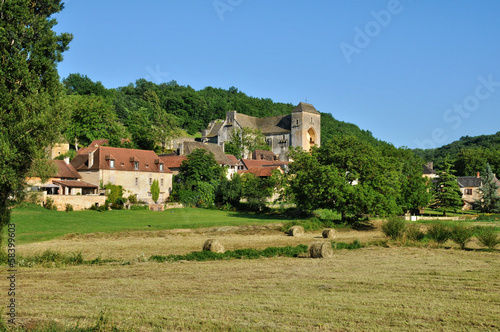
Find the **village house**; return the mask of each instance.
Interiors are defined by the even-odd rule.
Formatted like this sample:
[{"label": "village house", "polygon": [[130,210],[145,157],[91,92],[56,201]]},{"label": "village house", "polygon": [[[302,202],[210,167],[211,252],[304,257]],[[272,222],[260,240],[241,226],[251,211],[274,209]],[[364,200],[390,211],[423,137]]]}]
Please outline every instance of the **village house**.
[{"label": "village house", "polygon": [[146,202],[150,204],[154,203],[152,197],[150,188],[154,180],[158,181],[160,188],[159,202],[164,202],[170,195],[172,188],[172,178],[173,174],[164,164],[163,160],[153,151],[110,147],[97,145],[79,150],[77,155],[71,162],[71,163],[84,181],[101,187],[107,184],[121,185],[125,191],[125,196],[134,195],[137,200]]},{"label": "village house", "polygon": [[[235,111],[228,111],[225,120],[217,120],[210,122],[207,129],[202,132],[202,141],[219,145],[224,149],[225,142],[229,141],[235,132],[244,128],[249,128],[261,131],[265,138],[273,153],[278,156],[280,160],[288,160],[288,151],[289,147],[300,147],[308,152],[312,147],[319,147],[321,134],[321,114],[315,109],[313,105],[300,102],[290,114],[271,117],[261,118],[240,114]],[[247,151],[244,157],[250,157]]]},{"label": "village house", "polygon": [[81,177],[74,167],[69,163],[69,159],[65,157],[65,160],[51,160],[50,163],[53,163],[57,169],[57,174],[43,183],[39,177],[32,177],[27,179],[27,183],[31,192],[42,194],[39,198],[41,202],[46,202],[47,197],[51,198],[58,210],[65,210],[66,204],[70,204],[74,210],[80,210],[88,208],[94,205],[103,205],[107,197],[98,195],[98,186],[81,180]]}]

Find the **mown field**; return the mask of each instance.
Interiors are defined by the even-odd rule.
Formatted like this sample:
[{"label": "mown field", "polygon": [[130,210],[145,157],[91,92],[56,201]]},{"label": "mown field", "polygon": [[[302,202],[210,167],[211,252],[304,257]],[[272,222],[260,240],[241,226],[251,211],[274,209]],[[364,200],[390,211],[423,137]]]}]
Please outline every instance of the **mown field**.
[{"label": "mown field", "polygon": [[[500,328],[500,250],[484,251],[474,238],[463,251],[450,241],[441,246],[406,247],[397,242],[387,241],[380,229],[380,221],[372,222],[373,228],[365,230],[339,229],[335,241],[349,243],[357,239],[366,246],[360,250],[335,250],[333,258],[321,259],[286,257],[208,261],[183,261],[159,263],[149,259],[153,255],[186,254],[200,249],[207,238],[218,238],[228,250],[291,246],[321,241],[321,231],[306,232],[302,237],[288,237],[274,225],[280,220],[251,216],[246,218],[226,212],[188,209],[173,211],[178,223],[193,221],[197,213],[205,219],[195,221],[198,228],[190,229],[188,224],[182,229],[172,223],[170,229],[148,211],[115,211],[124,218],[132,214],[138,223],[135,228],[132,220],[122,227],[114,220],[111,226],[100,225],[106,220],[91,221],[86,225],[79,225],[73,218],[77,213],[37,211],[39,225],[34,226],[22,218],[22,210],[13,212],[20,235],[27,229],[31,231],[17,249],[18,255],[27,257],[51,250],[63,253],[81,253],[85,260],[100,258],[110,261],[98,264],[60,265],[52,264],[18,268],[16,297],[19,322],[29,331],[36,326],[53,326],[48,331],[224,331],[416,331],[494,331]],[[79,231],[52,230],[47,214],[62,223],[78,224]],[[135,217],[137,212],[145,213],[142,220]],[[47,241],[34,240],[42,234]],[[149,219],[149,227],[139,224]],[[90,211],[100,217],[108,214]],[[8,273],[3,266],[2,276]]]}]

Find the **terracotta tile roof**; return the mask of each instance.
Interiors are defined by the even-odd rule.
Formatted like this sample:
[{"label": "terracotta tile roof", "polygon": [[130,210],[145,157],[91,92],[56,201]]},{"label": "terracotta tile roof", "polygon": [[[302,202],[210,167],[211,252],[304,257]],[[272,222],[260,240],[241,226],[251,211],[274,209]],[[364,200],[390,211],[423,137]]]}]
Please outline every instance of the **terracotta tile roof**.
[{"label": "terracotta tile roof", "polygon": [[187,159],[187,157],[185,156],[160,156],[165,165],[165,167],[172,169],[173,168],[180,168],[181,165],[183,161]]},{"label": "terracotta tile roof", "polygon": [[282,169],[278,166],[274,166],[270,167],[253,167],[247,170],[244,170],[238,171],[238,174],[242,174],[249,173],[256,175],[254,176],[263,177],[269,177],[272,175],[272,171],[277,170],[277,169],[281,170]]},{"label": "terracotta tile roof", "polygon": [[231,161],[232,165],[237,165],[239,164],[239,160],[233,155],[226,154],[226,157]]},{"label": "terracotta tile roof", "polygon": [[275,160],[274,161],[262,160],[242,159],[241,161],[247,169],[254,168],[252,167],[279,166],[285,167],[289,164],[287,161],[283,161]]},{"label": "terracotta tile roof", "polygon": [[64,186],[72,188],[98,188],[98,186],[83,181],[63,180],[52,180],[52,183],[55,184]]},{"label": "terracotta tile roof", "polygon": [[56,175],[53,177],[58,178],[69,178],[80,179],[81,177],[77,171],[71,164],[65,164],[67,163],[63,160],[53,160],[52,162],[56,165],[58,170]]},{"label": "terracotta tile roof", "polygon": [[[144,172],[161,172],[159,168],[160,164],[164,165],[162,159],[153,151],[147,150],[141,150],[100,146],[92,152],[77,155],[70,163],[79,171],[90,170],[102,170],[100,169],[110,170]],[[163,170],[162,173],[172,173],[166,166],[163,166]],[[93,163],[90,166],[89,155],[93,153]],[[111,169],[111,160],[114,160],[114,167]],[[135,162],[138,162],[138,169],[135,168]]]}]

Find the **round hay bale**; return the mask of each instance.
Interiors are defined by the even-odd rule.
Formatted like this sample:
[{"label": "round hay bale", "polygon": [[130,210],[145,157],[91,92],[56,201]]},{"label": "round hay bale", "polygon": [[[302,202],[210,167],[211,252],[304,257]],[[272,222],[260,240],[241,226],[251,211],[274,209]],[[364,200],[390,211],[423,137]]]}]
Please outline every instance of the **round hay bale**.
[{"label": "round hay bale", "polygon": [[224,247],[220,241],[216,239],[210,239],[206,241],[203,246],[203,251],[209,251],[217,253],[224,253],[225,251]]},{"label": "round hay bale", "polygon": [[316,242],[309,245],[309,253],[312,259],[313,258],[328,258],[333,256],[333,250],[330,242]]},{"label": "round hay bale", "polygon": [[327,228],[323,230],[322,235],[323,238],[328,238],[332,239],[336,237],[336,230],[332,228]]},{"label": "round hay bale", "polygon": [[295,225],[297,226],[293,226],[289,229],[288,234],[291,236],[296,236],[294,237],[301,236],[304,234],[304,228],[301,226]]}]

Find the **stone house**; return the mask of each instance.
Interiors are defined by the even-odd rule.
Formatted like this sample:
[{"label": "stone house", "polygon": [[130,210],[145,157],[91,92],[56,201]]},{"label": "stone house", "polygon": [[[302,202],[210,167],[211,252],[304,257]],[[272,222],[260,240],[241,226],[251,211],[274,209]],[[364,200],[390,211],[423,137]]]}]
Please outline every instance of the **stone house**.
[{"label": "stone house", "polygon": [[[481,193],[479,189],[482,185],[482,180],[478,171],[477,176],[469,176],[457,177],[457,179],[464,203],[463,209],[468,210],[473,208],[474,202],[481,200]],[[495,176],[494,181],[500,186],[500,181]],[[497,193],[500,194],[500,188]]]},{"label": "stone house", "polygon": [[217,144],[223,148],[225,142],[230,140],[234,132],[246,128],[256,129],[260,130],[265,137],[266,142],[270,146],[273,153],[278,156],[280,160],[288,160],[288,151],[289,147],[300,147],[308,152],[314,146],[320,147],[321,138],[321,114],[315,109],[313,105],[301,102],[294,109],[291,114],[271,117],[261,118],[240,114],[235,111],[228,111],[225,120],[217,120],[210,122],[207,129],[202,132],[202,141]]},{"label": "stone house", "polygon": [[79,150],[77,155],[71,162],[83,180],[94,185],[101,186],[108,184],[120,185],[124,188],[125,192],[124,196],[135,195],[137,200],[141,200],[151,204],[153,203],[150,187],[154,180],[158,181],[160,188],[159,202],[164,202],[170,195],[172,188],[172,179],[173,173],[165,166],[163,161],[154,151],[119,148],[100,146],[91,147]]},{"label": "stone house", "polygon": [[39,203],[45,203],[49,196],[58,210],[65,210],[66,204],[70,204],[74,210],[80,210],[88,208],[94,205],[104,205],[106,196],[99,196],[98,190],[98,186],[81,180],[81,177],[74,167],[69,162],[68,157],[64,160],[50,160],[57,168],[57,174],[43,183],[39,177],[32,177],[27,179],[27,183],[30,191],[36,195]]}]

